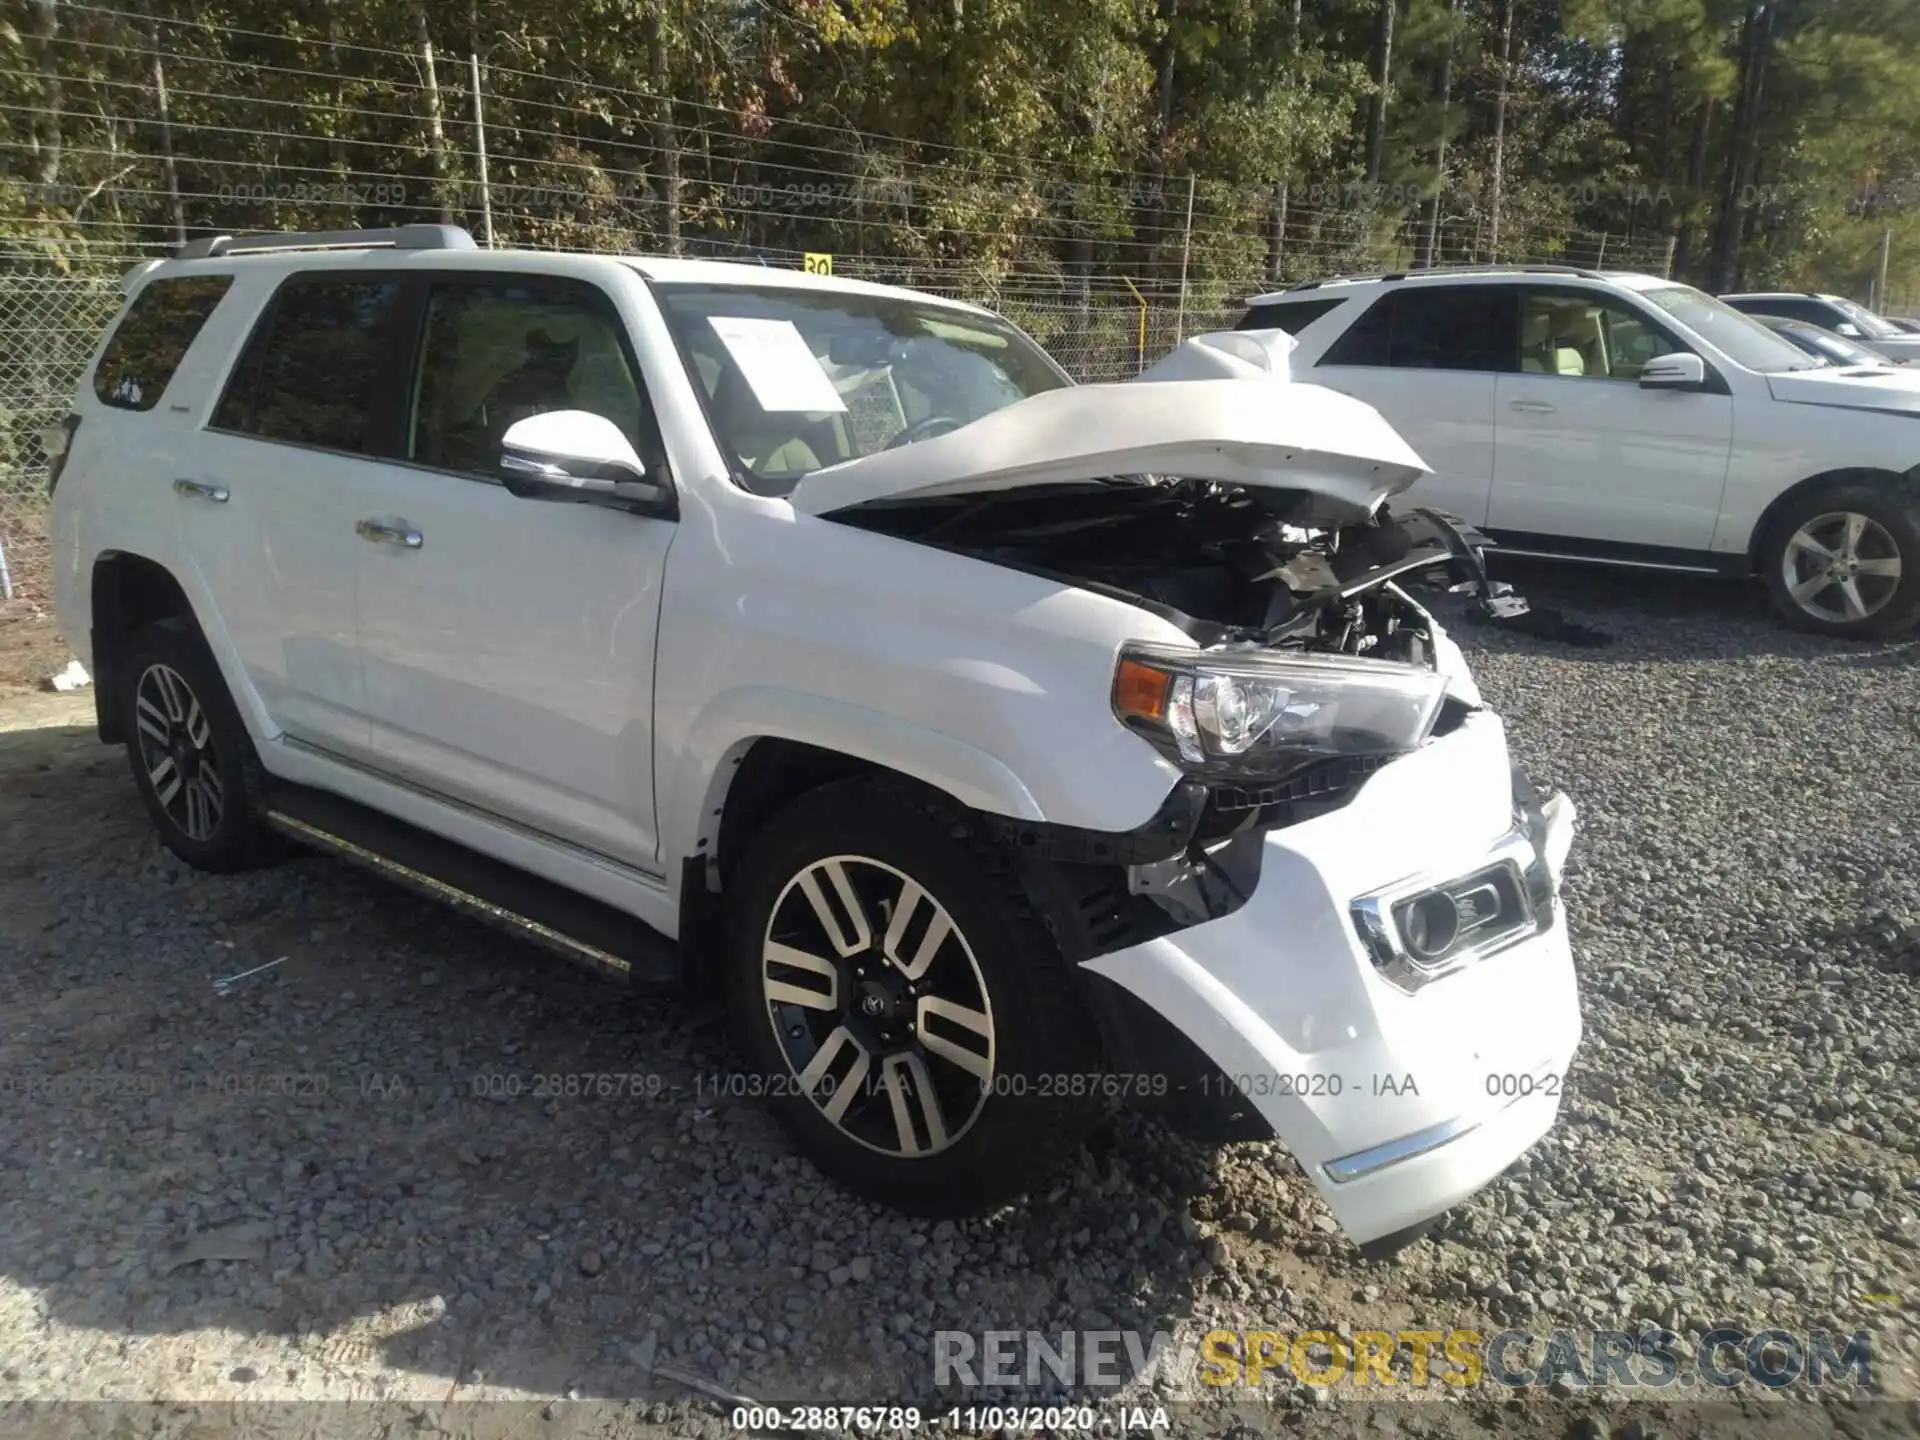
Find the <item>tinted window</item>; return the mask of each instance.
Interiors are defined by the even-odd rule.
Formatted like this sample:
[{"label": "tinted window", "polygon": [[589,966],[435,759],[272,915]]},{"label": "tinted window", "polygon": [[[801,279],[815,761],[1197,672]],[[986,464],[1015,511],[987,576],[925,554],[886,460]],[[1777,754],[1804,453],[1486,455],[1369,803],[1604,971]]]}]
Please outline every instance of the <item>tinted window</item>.
[{"label": "tinted window", "polygon": [[229,276],[207,275],[155,280],[144,287],[134,299],[104,351],[94,377],[94,393],[105,404],[144,412],[154,407],[190,345],[232,282]]},{"label": "tinted window", "polygon": [[1529,290],[1522,303],[1520,338],[1521,370],[1526,373],[1636,381],[1647,361],[1679,349],[1650,318],[1623,301],[1592,291],[1552,289]]},{"label": "tinted window", "polygon": [[553,410],[586,410],[613,421],[649,464],[659,459],[648,405],[621,341],[617,317],[600,293],[587,286],[556,279],[437,285],[430,295],[406,452],[407,458],[435,467],[479,474],[495,473],[505,430],[520,419]]},{"label": "tinted window", "polygon": [[1516,368],[1517,345],[1514,286],[1413,286],[1386,294],[1328,350],[1320,364],[1508,372]]},{"label": "tinted window", "polygon": [[312,445],[352,453],[367,453],[374,435],[373,413],[382,402],[382,384],[395,341],[394,316],[401,289],[400,282],[297,277],[282,286],[241,361],[215,415],[214,425],[269,439]]},{"label": "tinted window", "polygon": [[1244,330],[1277,328],[1290,335],[1296,335],[1320,317],[1344,302],[1342,297],[1272,302],[1253,306],[1235,329]]},{"label": "tinted window", "polygon": [[1808,301],[1786,300],[1775,302],[1764,302],[1763,313],[1769,313],[1796,319],[1826,328],[1831,328],[1849,318],[1836,308],[1820,302]]},{"label": "tinted window", "polygon": [[1730,304],[1742,312],[1759,315],[1768,315],[1798,320],[1828,328],[1843,317],[1825,304],[1811,300],[1792,297],[1741,299]]}]

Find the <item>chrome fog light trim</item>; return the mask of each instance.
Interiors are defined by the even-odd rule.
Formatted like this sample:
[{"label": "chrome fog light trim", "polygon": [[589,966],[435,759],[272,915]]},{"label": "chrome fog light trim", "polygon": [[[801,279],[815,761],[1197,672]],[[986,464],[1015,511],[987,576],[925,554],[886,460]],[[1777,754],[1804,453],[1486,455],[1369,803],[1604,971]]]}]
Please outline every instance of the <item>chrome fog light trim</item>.
[{"label": "chrome fog light trim", "polygon": [[[1363,946],[1382,977],[1409,993],[1535,935],[1551,923],[1551,885],[1544,858],[1521,830],[1516,830],[1503,837],[1477,866],[1461,874],[1414,876],[1351,901],[1350,913]],[[1549,903],[1538,903],[1543,892]]]}]

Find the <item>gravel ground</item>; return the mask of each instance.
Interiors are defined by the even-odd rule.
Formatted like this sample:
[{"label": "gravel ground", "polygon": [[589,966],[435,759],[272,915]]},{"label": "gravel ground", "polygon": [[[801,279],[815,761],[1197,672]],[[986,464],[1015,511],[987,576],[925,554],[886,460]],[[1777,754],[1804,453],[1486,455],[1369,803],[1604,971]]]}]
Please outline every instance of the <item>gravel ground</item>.
[{"label": "gravel ground", "polygon": [[[1522,590],[1618,637],[1602,650],[1462,628],[1483,686],[1537,777],[1568,789],[1584,817],[1568,891],[1588,1027],[1558,1128],[1526,1160],[1392,1264],[1361,1262],[1284,1152],[1267,1145],[1201,1148],[1124,1118],[1028,1204],[960,1226],[912,1221],[847,1199],[797,1159],[751,1103],[714,1089],[731,1066],[715,1017],[673,1005],[629,1003],[540,953],[319,857],[236,878],[187,872],[152,839],[119,753],[92,741],[89,700],[5,691],[0,698],[0,1384],[7,1433],[63,1417],[26,1402],[80,1399],[349,1399],[397,1406],[414,1429],[479,1435],[503,1416],[542,1415],[540,1433],[731,1434],[726,1409],[686,1381],[757,1397],[854,1403],[933,1398],[928,1352],[934,1330],[1530,1328],[1870,1330],[1879,1403],[1849,1417],[1740,1392],[1738,1411],[1692,1410],[1671,1390],[1659,1407],[1602,1387],[1555,1395],[1429,1385],[1422,1406],[1378,1406],[1287,1382],[1168,1406],[1174,1432],[1257,1434],[1310,1421],[1315,1433],[1744,1434],[1787,1416],[1811,1433],[1908,1433],[1915,1420],[1920,1164],[1920,646],[1833,646],[1774,629],[1754,592],[1711,584],[1520,570]],[[531,1095],[538,1076],[632,1075],[625,1097]],[[219,996],[213,979],[286,958]],[[462,1406],[469,1399],[521,1399],[535,1410]]]}]

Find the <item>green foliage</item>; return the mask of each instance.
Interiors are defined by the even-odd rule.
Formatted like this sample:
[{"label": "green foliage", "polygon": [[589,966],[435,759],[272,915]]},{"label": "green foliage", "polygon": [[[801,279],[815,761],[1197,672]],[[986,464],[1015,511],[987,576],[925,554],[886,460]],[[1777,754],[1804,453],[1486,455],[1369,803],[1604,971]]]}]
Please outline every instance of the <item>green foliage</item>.
[{"label": "green foliage", "polygon": [[[479,227],[479,148],[468,56],[481,58],[493,224],[507,243],[791,258],[822,249],[911,280],[1126,293],[1126,280],[1162,300],[1184,281],[1195,306],[1222,303],[1261,279],[1416,259],[1430,231],[1439,259],[1506,257],[1663,263],[1670,246],[1688,277],[1717,283],[1817,285],[1865,294],[1891,229],[1890,290],[1920,290],[1920,228],[1911,220],[1920,138],[1910,81],[1920,60],[1920,0],[980,0],[409,0],[152,0],[152,12],[18,0],[0,23],[0,223],[9,263],[60,269],[128,255],[173,236],[176,202],[186,232],[449,219]],[[1386,132],[1377,182],[1364,184],[1368,119],[1383,94]]]}]

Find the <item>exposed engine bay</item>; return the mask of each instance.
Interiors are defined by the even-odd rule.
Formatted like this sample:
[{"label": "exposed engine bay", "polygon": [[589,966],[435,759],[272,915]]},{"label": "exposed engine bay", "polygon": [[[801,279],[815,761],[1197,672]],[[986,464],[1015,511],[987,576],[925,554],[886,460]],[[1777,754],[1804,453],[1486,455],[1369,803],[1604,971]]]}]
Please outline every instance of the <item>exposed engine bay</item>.
[{"label": "exposed engine bay", "polygon": [[1432,663],[1426,615],[1394,582],[1444,565],[1448,584],[1473,590],[1494,613],[1515,614],[1526,606],[1487,580],[1478,551],[1485,539],[1437,512],[1417,509],[1399,517],[1385,509],[1335,528],[1308,528],[1309,515],[1326,500],[1310,491],[1257,488],[1201,480],[1128,477],[1101,482],[1026,488],[970,497],[909,500],[842,511],[836,519],[1063,581],[1142,606],[1183,629],[1199,646],[1246,644],[1423,664]]},{"label": "exposed engine bay", "polygon": [[[1391,514],[1385,507],[1330,527],[1323,493],[1180,478],[1122,477],[1103,481],[1025,487],[979,495],[875,502],[836,512],[834,519],[1111,595],[1163,617],[1213,654],[1247,647],[1360,657],[1428,668],[1436,663],[1430,615],[1397,583],[1423,577],[1475,595],[1475,609],[1489,618],[1522,614],[1526,603],[1486,577],[1479,534],[1434,511]],[[1008,836],[1021,847],[1065,858],[1121,857],[1128,890],[1167,923],[1186,926],[1228,913],[1244,900],[1258,877],[1261,831],[1340,807],[1389,754],[1284,761],[1266,778],[1191,785],[1192,812],[1169,815],[1126,849],[1057,833]],[[1466,708],[1450,700],[1440,728],[1456,723]]]}]

